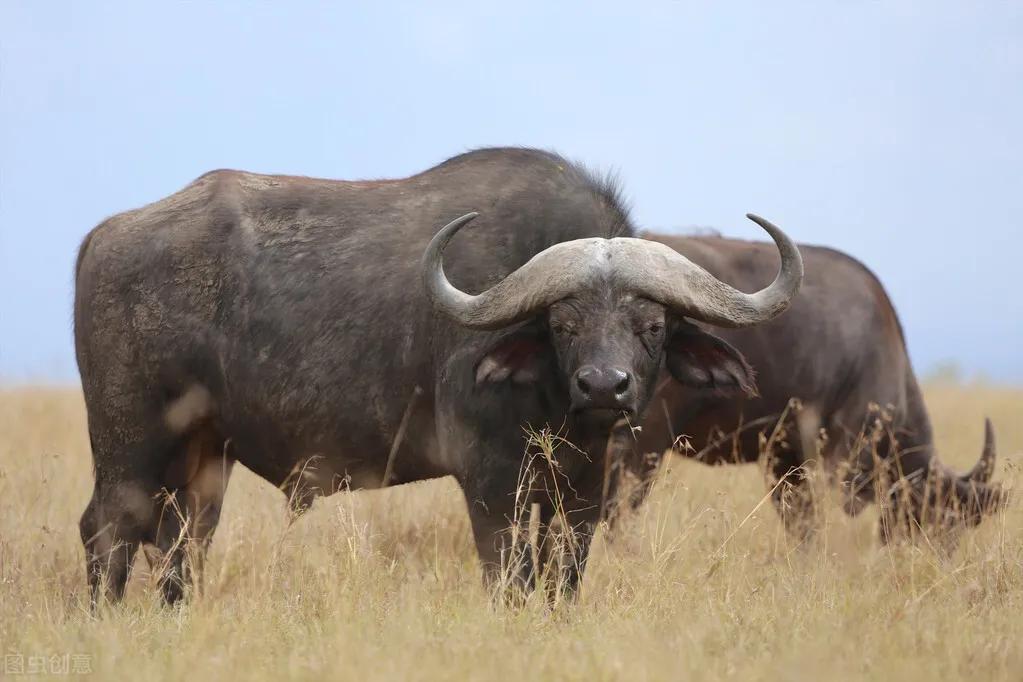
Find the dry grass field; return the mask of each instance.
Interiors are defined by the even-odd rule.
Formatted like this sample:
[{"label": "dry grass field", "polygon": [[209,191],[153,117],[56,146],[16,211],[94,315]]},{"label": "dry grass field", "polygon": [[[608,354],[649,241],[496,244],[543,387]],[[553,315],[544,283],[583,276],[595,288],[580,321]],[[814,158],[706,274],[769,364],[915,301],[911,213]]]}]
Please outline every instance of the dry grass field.
[{"label": "dry grass field", "polygon": [[[95,619],[89,616],[77,519],[91,491],[91,468],[81,395],[76,391],[39,388],[0,391],[0,644],[7,668],[89,668],[98,679],[549,679],[1018,680],[1023,679],[1023,504],[1017,494],[1009,509],[966,537],[950,557],[922,545],[882,548],[876,540],[876,512],[849,519],[829,500],[824,514],[825,530],[811,547],[796,547],[784,534],[769,502],[760,506],[766,487],[756,466],[709,468],[676,459],[643,514],[631,521],[632,537],[608,547],[598,538],[578,604],[549,614],[537,598],[518,611],[491,604],[481,585],[462,500],[451,480],[327,498],[290,526],[282,494],[240,467],[235,470],[202,590],[183,608],[162,608],[144,557],[137,562],[125,603]],[[1019,489],[1023,452],[1023,389],[929,387],[927,396],[944,460],[959,467],[973,463],[981,448],[983,415],[990,414],[997,430],[1001,457],[996,477]]]}]

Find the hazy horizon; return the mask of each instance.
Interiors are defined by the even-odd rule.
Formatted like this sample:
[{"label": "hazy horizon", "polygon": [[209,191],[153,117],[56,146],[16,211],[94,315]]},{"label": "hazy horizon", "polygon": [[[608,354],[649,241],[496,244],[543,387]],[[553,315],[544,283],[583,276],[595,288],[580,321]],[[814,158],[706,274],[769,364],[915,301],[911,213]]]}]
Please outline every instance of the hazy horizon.
[{"label": "hazy horizon", "polygon": [[0,290],[0,381],[76,381],[71,328],[72,268],[79,240],[104,217],[165,197],[207,170],[220,167],[347,179],[408,176],[472,147],[514,145],[549,148],[595,167],[618,170],[637,226],[664,232],[700,225],[737,238],[763,238],[743,214],[754,211],[779,224],[800,242],[836,247],[862,260],[885,284],[903,321],[914,366],[921,375],[950,364],[998,383],[1023,383],[1023,303],[1018,293],[1016,261],[1023,239],[1016,203],[1023,186],[1023,6],[912,2],[767,6],[745,1],[723,8],[711,3],[589,4],[582,11],[530,2],[499,10],[474,4],[372,6],[352,10],[316,4],[252,5],[238,2],[143,7],[130,4],[9,3],[0,4]]}]

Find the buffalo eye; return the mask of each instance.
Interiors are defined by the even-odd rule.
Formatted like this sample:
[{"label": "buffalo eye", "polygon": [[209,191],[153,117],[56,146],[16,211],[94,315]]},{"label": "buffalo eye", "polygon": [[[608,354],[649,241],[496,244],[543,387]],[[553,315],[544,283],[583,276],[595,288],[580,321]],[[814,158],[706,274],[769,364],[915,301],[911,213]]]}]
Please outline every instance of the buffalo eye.
[{"label": "buffalo eye", "polygon": [[636,332],[635,332],[637,336],[649,336],[658,337],[664,330],[664,323],[660,321],[652,322],[638,328]]},{"label": "buffalo eye", "polygon": [[550,328],[553,334],[560,337],[569,337],[575,335],[575,329],[570,325],[559,322],[550,322]]},{"label": "buffalo eye", "polygon": [[664,323],[660,321],[651,322],[639,327],[635,333],[638,339],[651,357],[657,356],[661,351],[661,342],[663,341]]}]

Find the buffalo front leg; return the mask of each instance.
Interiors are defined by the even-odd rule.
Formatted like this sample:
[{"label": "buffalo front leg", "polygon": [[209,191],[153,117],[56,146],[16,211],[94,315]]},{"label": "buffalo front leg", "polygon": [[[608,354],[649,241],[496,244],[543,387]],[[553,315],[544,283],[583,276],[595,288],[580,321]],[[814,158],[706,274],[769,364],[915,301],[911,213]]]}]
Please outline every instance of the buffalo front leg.
[{"label": "buffalo front leg", "polygon": [[587,563],[592,542],[598,525],[606,511],[608,477],[616,468],[613,458],[605,458],[603,462],[599,461],[578,462],[571,485],[547,486],[549,493],[558,490],[559,494],[549,496],[551,517],[545,528],[542,556],[542,574],[545,579],[548,601],[552,607],[566,599],[571,601],[576,598]]},{"label": "buffalo front leg", "polygon": [[515,492],[510,490],[504,495],[483,497],[465,492],[474,539],[481,565],[485,585],[492,594],[503,596],[508,603],[520,604],[534,588],[536,579],[534,550],[530,543],[529,516],[532,505],[524,501],[519,505],[514,504]]},{"label": "buffalo front leg", "polygon": [[541,579],[547,588],[547,596],[553,605],[561,595],[575,595],[587,560],[591,542],[601,514],[600,486],[593,486],[593,494],[585,500],[557,500],[552,496],[553,486],[544,486],[541,480],[531,480],[516,487],[495,485],[500,481],[520,481],[518,469],[509,466],[507,470],[489,467],[483,477],[463,482],[475,542],[481,563],[485,583],[492,592],[503,596],[508,604],[521,604]]},{"label": "buffalo front leg", "polygon": [[615,542],[621,531],[622,524],[637,513],[649,496],[665,458],[661,453],[641,453],[630,451],[627,456],[616,462],[609,477],[609,484],[601,518],[606,522],[606,537],[609,542]]},{"label": "buffalo front leg", "polygon": [[599,510],[595,507],[580,519],[580,515],[559,514],[554,518],[543,537],[541,548],[541,571],[549,604],[553,607],[565,600],[574,600],[577,596],[588,559],[590,549],[599,519]]},{"label": "buffalo front leg", "polygon": [[771,487],[772,500],[787,531],[800,541],[808,539],[814,532],[816,526],[815,509],[811,483],[805,463],[796,449],[780,448],[773,452],[768,464],[768,483]]}]

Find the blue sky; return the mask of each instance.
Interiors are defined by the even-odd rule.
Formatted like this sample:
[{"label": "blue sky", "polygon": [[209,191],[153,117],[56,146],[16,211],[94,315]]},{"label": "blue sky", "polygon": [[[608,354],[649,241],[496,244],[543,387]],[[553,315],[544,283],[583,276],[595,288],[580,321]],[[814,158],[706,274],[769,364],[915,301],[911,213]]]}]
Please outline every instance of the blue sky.
[{"label": "blue sky", "polygon": [[882,277],[902,318],[915,364],[921,373],[947,359],[999,381],[1023,382],[1023,305],[1018,286],[1023,235],[1023,4],[1006,2],[600,3],[567,2],[374,4],[351,10],[340,3],[50,3],[3,1],[0,13],[0,379],[76,381],[71,332],[72,265],[79,239],[102,218],[172,193],[206,170],[222,167],[351,179],[408,175],[474,146],[517,144],[548,147],[596,166],[618,169],[640,225],[666,231],[706,225],[738,237],[760,237],[742,217],[749,210],[771,218],[801,241],[835,246],[860,258]]}]

